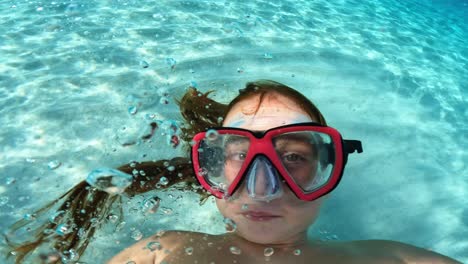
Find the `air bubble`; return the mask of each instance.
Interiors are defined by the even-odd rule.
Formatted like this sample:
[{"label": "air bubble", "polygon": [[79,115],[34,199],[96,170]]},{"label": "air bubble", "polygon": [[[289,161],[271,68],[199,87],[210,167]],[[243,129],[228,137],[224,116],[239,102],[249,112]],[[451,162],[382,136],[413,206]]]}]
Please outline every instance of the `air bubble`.
[{"label": "air bubble", "polygon": [[50,161],[48,164],[48,168],[51,170],[54,170],[61,166],[61,162],[57,160],[52,160],[54,161]]},{"label": "air bubble", "polygon": [[164,186],[166,186],[169,182],[169,180],[167,178],[163,176],[163,177],[160,178],[159,183],[160,184]]},{"label": "air bubble", "polygon": [[273,57],[271,53],[264,53],[263,58],[266,59],[273,59]]},{"label": "air bubble", "polygon": [[228,218],[224,218],[223,223],[224,221],[225,226],[225,230],[229,233],[235,232],[237,228],[237,225],[236,224],[232,219]]},{"label": "air bubble", "polygon": [[126,223],[127,222],[123,221],[116,226],[116,231],[119,231],[123,229],[126,224]]},{"label": "air bubble", "polygon": [[302,253],[300,249],[297,249],[293,251],[293,254],[297,256],[301,255],[301,253]]},{"label": "air bubble", "polygon": [[64,213],[66,212],[62,210],[60,211],[58,211],[50,216],[49,219],[50,223],[57,224],[59,223],[62,218]]},{"label": "air bubble", "polygon": [[148,68],[149,66],[148,62],[147,62],[143,60],[144,61],[140,61],[140,66],[143,68]]},{"label": "air bubble", "polygon": [[173,213],[173,210],[171,208],[163,207],[161,208],[163,213],[167,215],[169,215]]},{"label": "air bubble", "polygon": [[169,104],[169,101],[167,97],[161,97],[159,102],[161,102],[159,103],[165,105]]},{"label": "air bubble", "polygon": [[136,264],[136,262],[134,261],[129,261],[125,264]]},{"label": "air bubble", "polygon": [[35,215],[31,214],[28,214],[28,213],[24,215],[23,218],[23,219],[28,221],[33,220],[35,219]]},{"label": "air bubble", "polygon": [[274,253],[274,249],[270,247],[266,248],[264,250],[264,256],[269,257],[273,255]]},{"label": "air bubble", "polygon": [[219,135],[218,131],[217,131],[213,129],[210,129],[206,132],[205,137],[206,139],[210,141],[213,141],[217,140]]},{"label": "air bubble", "polygon": [[128,113],[132,115],[135,115],[138,111],[138,110],[137,106],[132,106],[128,107]]},{"label": "air bubble", "polygon": [[154,241],[153,242],[149,242],[146,247],[147,248],[151,251],[160,250],[162,249],[162,247],[160,243],[161,242]]},{"label": "air bubble", "polygon": [[132,175],[127,174],[118,170],[106,168],[102,168],[100,169],[96,169],[91,172],[87,177],[86,182],[92,186],[102,191],[104,191],[110,194],[120,194],[124,192],[127,187],[131,185],[133,179]]},{"label": "air bubble", "polygon": [[155,196],[153,197],[151,197],[144,200],[142,204],[142,209],[145,214],[147,213],[151,214],[156,213],[159,207],[161,199],[159,197]]},{"label": "air bubble", "polygon": [[198,172],[200,176],[204,176],[208,175],[208,170],[205,168],[199,168]]},{"label": "air bubble", "polygon": [[55,233],[61,236],[63,236],[72,232],[72,230],[68,225],[64,224],[59,224],[61,225],[58,225],[55,231]]},{"label": "air bubble", "polygon": [[138,241],[142,239],[143,235],[141,232],[142,231],[136,230],[135,230],[131,232],[131,238],[135,240],[136,241]]},{"label": "air bubble", "polygon": [[188,255],[192,255],[193,253],[193,248],[191,247],[189,247],[185,249],[185,253]]},{"label": "air bubble", "polygon": [[69,249],[71,250],[65,251],[63,252],[62,257],[62,262],[66,263],[70,263],[78,260],[79,258],[79,254],[73,249]]},{"label": "air bubble", "polygon": [[174,166],[171,166],[167,167],[167,170],[170,171],[174,171],[175,169],[175,167]]},{"label": "air bubble", "polygon": [[235,255],[240,255],[241,253],[241,249],[238,248],[234,246],[231,246],[230,248],[230,252]]},{"label": "air bubble", "polygon": [[170,66],[172,68],[170,69],[174,69],[177,63],[175,59],[173,58],[166,58],[166,64]]},{"label": "air bubble", "polygon": [[248,208],[248,204],[243,204],[241,208],[241,210],[245,211],[248,210],[249,206]]},{"label": "air bubble", "polygon": [[6,184],[9,185],[10,185],[16,182],[16,179],[12,177],[10,177],[6,179]]}]

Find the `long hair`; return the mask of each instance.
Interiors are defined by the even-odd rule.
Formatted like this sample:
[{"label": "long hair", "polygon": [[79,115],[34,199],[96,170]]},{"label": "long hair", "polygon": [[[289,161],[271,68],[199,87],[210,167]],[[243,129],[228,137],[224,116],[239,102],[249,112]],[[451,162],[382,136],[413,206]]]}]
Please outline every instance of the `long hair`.
[{"label": "long hair", "polygon": [[[33,213],[34,219],[22,219],[11,226],[5,238],[11,249],[6,253],[10,257],[15,257],[15,264],[23,263],[30,254],[40,247],[47,246],[57,254],[56,263],[61,263],[62,252],[71,252],[80,256],[84,253],[95,232],[103,225],[109,221],[109,215],[115,215],[121,220],[123,215],[121,195],[113,195],[97,189],[86,182],[82,181],[60,196]],[[261,80],[248,83],[244,89],[239,90],[239,95],[228,105],[217,102],[207,97],[212,91],[202,93],[193,87],[189,87],[183,97],[177,102],[185,123],[182,127],[182,133],[179,138],[186,143],[190,142],[196,133],[207,130],[211,127],[220,126],[228,111],[238,102],[251,96],[258,95],[262,98],[266,93],[275,92],[292,99],[313,118],[326,125],[325,120],[316,106],[299,92],[285,85],[270,80]],[[122,165],[116,169],[130,174],[135,170],[144,172],[135,175],[130,186],[125,189],[124,194],[130,197],[152,191],[163,176],[167,178],[167,184],[158,186],[161,190],[170,188],[195,192],[200,196],[200,204],[204,203],[209,196],[198,183],[194,174],[190,160],[186,157],[175,157],[167,160],[149,161]],[[32,239],[18,243],[10,239],[10,235],[19,231],[26,227],[32,235]],[[38,226],[33,223],[42,216],[49,216],[51,215],[59,216],[52,221],[46,220]],[[69,228],[66,233],[51,232],[64,225]],[[188,148],[190,144],[185,144]]]}]

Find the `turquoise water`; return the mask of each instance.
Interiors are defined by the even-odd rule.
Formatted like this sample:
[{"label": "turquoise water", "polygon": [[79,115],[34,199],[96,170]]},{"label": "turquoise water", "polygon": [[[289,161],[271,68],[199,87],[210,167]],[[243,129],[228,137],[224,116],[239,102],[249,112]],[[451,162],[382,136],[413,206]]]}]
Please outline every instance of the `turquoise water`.
[{"label": "turquoise water", "polygon": [[[124,147],[123,143],[134,141],[140,136],[150,120],[180,121],[175,102],[190,84],[203,91],[216,90],[213,98],[227,103],[248,80],[272,79],[295,87],[314,101],[323,112],[330,125],[340,130],[345,137],[363,141],[364,154],[350,157],[343,180],[323,209],[320,218],[310,231],[310,237],[343,240],[366,239],[390,239],[409,243],[445,254],[468,263],[468,153],[468,103],[468,3],[464,1],[288,1],[243,3],[239,1],[110,1],[2,1],[0,7],[0,138],[0,230],[69,189],[97,167],[115,167],[133,160],[151,160],[181,155],[182,150],[169,148],[164,136],[155,137],[154,142]],[[223,232],[222,220],[211,201],[199,209],[196,196],[184,193],[162,194],[164,210],[150,216],[135,215],[135,206],[143,197],[129,201],[125,226],[118,233],[104,229],[81,260],[91,263],[100,263],[134,241],[138,233],[147,236],[159,229],[186,229],[216,233]]]}]

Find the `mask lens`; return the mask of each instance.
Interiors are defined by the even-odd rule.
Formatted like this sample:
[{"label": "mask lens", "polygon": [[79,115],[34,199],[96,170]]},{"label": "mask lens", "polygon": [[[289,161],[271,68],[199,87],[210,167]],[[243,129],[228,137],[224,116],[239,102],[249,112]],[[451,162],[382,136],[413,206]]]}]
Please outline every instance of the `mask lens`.
[{"label": "mask lens", "polygon": [[217,188],[225,192],[238,174],[243,165],[250,145],[250,141],[248,137],[238,135],[218,133],[216,137],[210,135],[201,140],[198,150],[198,155],[201,173],[212,187],[213,188]]},{"label": "mask lens", "polygon": [[309,193],[314,191],[324,186],[331,177],[334,166],[335,152],[331,137],[323,133],[312,131],[301,131],[299,132],[292,132],[281,134],[273,138],[273,143],[281,164],[295,182],[304,192]]}]

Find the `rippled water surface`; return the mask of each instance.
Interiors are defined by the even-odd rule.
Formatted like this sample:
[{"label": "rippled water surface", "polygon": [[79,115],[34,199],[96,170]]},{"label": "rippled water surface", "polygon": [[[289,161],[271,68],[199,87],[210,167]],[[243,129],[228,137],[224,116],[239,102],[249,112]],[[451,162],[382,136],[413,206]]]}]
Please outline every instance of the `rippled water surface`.
[{"label": "rippled water surface", "polygon": [[[133,160],[139,161],[174,157],[183,153],[181,148],[171,148],[164,136],[156,136],[154,142],[123,146],[138,139],[150,120],[166,121],[166,125],[181,120],[175,100],[180,98],[188,85],[198,87],[201,91],[216,90],[212,98],[227,103],[248,80],[273,79],[297,88],[316,103],[332,126],[340,130],[346,138],[361,139],[365,153],[350,157],[344,178],[323,209],[321,216],[310,232],[311,237],[342,240],[365,239],[393,239],[437,251],[468,263],[468,155],[466,151],[468,144],[468,5],[466,1],[356,1],[240,1],[110,1],[1,1],[0,9],[0,229],[5,230],[11,224],[67,190],[98,167],[115,167]],[[132,204],[149,197],[137,197],[129,201],[126,225],[117,232],[104,229],[81,260],[90,263],[100,263],[142,236],[147,236],[162,228],[185,229],[216,233],[223,232],[223,223],[211,199],[204,207],[198,207],[198,196],[176,192],[172,194],[160,194],[162,210],[150,215],[131,214]],[[189,207],[191,215],[184,213]]]}]

